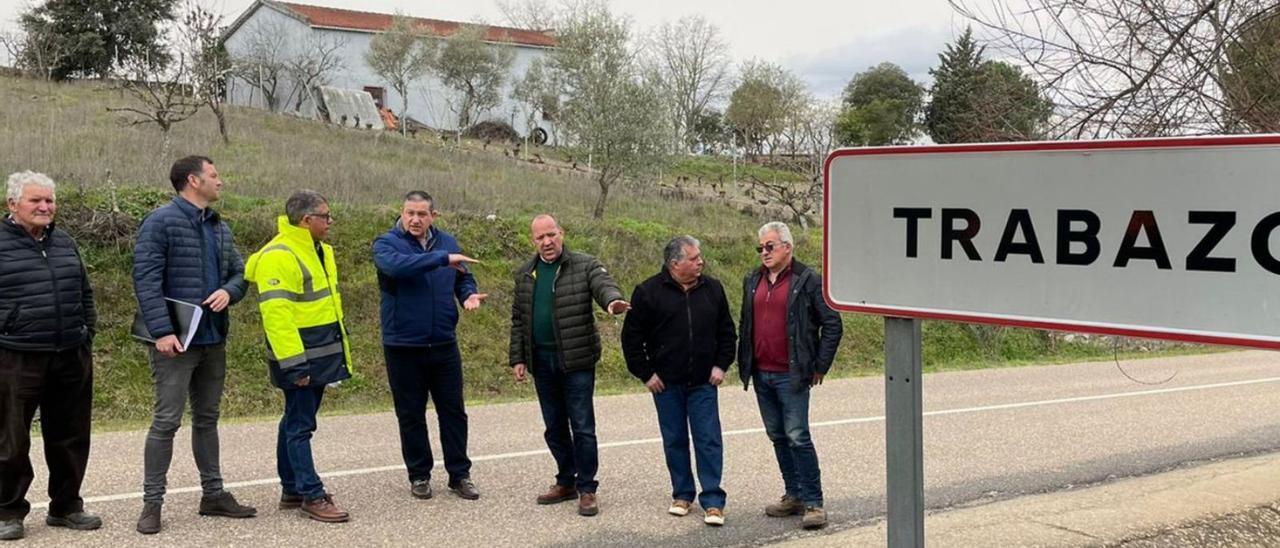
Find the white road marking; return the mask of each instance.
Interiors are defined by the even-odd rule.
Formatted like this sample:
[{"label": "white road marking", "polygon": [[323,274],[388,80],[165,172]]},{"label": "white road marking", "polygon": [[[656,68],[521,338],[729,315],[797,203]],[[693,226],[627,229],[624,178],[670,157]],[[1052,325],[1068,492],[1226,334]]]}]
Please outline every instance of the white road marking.
[{"label": "white road marking", "polygon": [[[1106,394],[941,410],[923,412],[924,417],[975,413],[1024,408],[1157,395],[1280,382],[1280,376],[1259,379]],[[334,478],[356,476],[404,470],[405,466],[401,464],[320,473],[321,478]],[[549,450],[542,449],[478,456],[470,458],[474,462],[485,462],[548,455]],[[885,421],[882,415],[815,422],[811,423],[811,428],[818,428]],[[598,444],[600,449],[657,444],[662,442],[661,438],[643,438]],[[125,493],[84,498],[85,503],[108,502],[141,499],[143,492]],[[227,483],[225,489],[279,484],[279,478],[269,478]],[[763,427],[724,431],[723,437],[764,433]],[[167,494],[199,493],[202,489],[198,486],[168,489]],[[47,502],[32,505],[32,509],[41,509],[49,507]],[[437,461],[435,466],[443,466],[442,461]]]}]

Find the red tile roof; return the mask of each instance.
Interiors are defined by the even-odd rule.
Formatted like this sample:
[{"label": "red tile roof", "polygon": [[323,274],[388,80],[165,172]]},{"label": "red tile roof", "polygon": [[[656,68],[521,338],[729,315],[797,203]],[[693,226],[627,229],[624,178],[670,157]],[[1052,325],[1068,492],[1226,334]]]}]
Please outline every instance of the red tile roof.
[{"label": "red tile roof", "polygon": [[[387,14],[366,12],[282,2],[275,2],[280,6],[293,12],[307,20],[308,24],[314,27],[324,27],[373,32],[385,31],[391,26],[393,15]],[[506,43],[544,47],[555,47],[556,39],[547,33],[531,30],[492,26],[486,26],[484,40],[491,42]],[[438,37],[447,37],[457,32],[465,23],[431,19],[409,17],[419,29]]]}]

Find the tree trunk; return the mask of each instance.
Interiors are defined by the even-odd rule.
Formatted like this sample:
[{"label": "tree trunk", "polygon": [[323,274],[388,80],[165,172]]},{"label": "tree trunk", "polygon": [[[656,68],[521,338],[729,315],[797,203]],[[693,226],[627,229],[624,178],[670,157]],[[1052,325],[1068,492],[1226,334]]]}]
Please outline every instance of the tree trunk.
[{"label": "tree trunk", "polygon": [[404,90],[399,90],[402,98],[402,110],[399,117],[399,123],[402,137],[407,137],[407,111],[409,99],[407,95],[408,90],[406,85]]},{"label": "tree trunk", "polygon": [[216,118],[220,134],[224,145],[229,145],[230,141],[228,131],[225,115],[221,105],[215,105],[212,101],[209,105],[210,109],[214,114]]},{"label": "tree trunk", "polygon": [[606,177],[603,172],[598,180],[600,188],[600,192],[593,214],[594,219],[603,219],[605,215],[607,201],[611,183]]},{"label": "tree trunk", "polygon": [[162,132],[162,140],[159,158],[159,166],[163,167],[169,160],[171,144],[169,129],[168,125],[164,124],[160,124]]}]

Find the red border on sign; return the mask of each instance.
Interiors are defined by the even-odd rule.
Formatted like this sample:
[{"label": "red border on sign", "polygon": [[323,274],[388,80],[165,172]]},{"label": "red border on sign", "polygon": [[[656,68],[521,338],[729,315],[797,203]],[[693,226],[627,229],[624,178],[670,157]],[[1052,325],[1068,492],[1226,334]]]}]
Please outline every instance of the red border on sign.
[{"label": "red border on sign", "polygon": [[987,324],[1038,329],[1136,337],[1198,343],[1280,350],[1280,341],[1254,339],[1242,337],[1149,328],[1115,327],[1049,320],[1014,319],[992,315],[923,311],[884,305],[864,305],[840,303],[833,300],[830,293],[829,243],[830,189],[830,165],[837,158],[846,156],[897,155],[957,153],[1143,149],[1200,148],[1206,147],[1280,145],[1280,134],[1242,136],[1214,136],[1116,140],[1029,142],[854,148],[834,150],[824,161],[823,228],[823,296],[830,307],[841,312],[853,312],[887,316]]}]

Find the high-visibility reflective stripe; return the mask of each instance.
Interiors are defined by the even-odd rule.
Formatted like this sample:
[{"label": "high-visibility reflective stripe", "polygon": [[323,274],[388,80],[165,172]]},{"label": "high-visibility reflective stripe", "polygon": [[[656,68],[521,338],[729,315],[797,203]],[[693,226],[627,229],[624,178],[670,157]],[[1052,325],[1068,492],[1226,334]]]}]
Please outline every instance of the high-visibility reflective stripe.
[{"label": "high-visibility reflective stripe", "polygon": [[270,361],[278,361],[281,368],[286,368],[298,365],[306,361],[344,353],[344,347],[342,341],[332,343],[314,348],[305,348],[303,354],[281,360],[277,360],[271,348],[267,347],[267,356]]},{"label": "high-visibility reflective stripe", "polygon": [[263,302],[276,299],[283,299],[295,302],[312,302],[321,300],[330,296],[332,293],[329,288],[325,288],[318,291],[314,291],[307,293],[300,294],[285,290],[273,290],[265,292],[259,294],[259,301]]},{"label": "high-visibility reflective stripe", "polygon": [[[279,367],[285,369],[299,366],[304,364],[308,361],[305,355],[298,355],[278,361]],[[271,354],[270,348],[268,351],[268,355],[269,359],[275,361],[275,358]]]},{"label": "high-visibility reflective stripe", "polygon": [[292,249],[285,245],[281,244],[271,246],[267,247],[262,250],[263,253],[275,250],[282,250],[290,253],[295,259],[302,273],[304,294],[309,294],[313,293],[313,279],[312,275],[301,259]]},{"label": "high-visibility reflective stripe", "polygon": [[305,350],[305,356],[309,359],[314,359],[344,353],[344,347],[342,342],[338,341],[327,345],[315,348],[309,348]]}]

